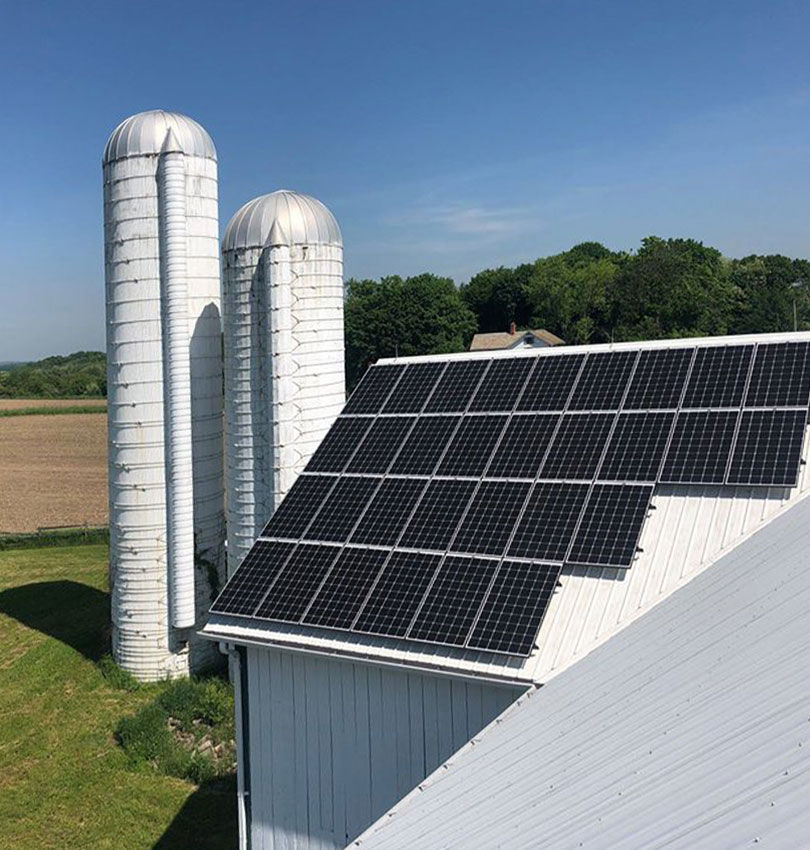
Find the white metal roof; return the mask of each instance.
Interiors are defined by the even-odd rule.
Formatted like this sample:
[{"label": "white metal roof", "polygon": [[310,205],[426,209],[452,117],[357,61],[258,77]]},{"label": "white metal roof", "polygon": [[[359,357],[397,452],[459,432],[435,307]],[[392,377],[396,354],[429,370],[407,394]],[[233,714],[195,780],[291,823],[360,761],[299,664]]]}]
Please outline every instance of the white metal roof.
[{"label": "white metal roof", "polygon": [[[808,467],[803,465],[796,488],[657,485],[652,504],[654,509],[645,523],[640,542],[641,551],[629,570],[610,568],[566,568],[538,634],[538,648],[527,658],[431,645],[244,618],[212,614],[202,633],[208,637],[240,643],[270,644],[296,651],[343,657],[383,665],[402,666],[485,680],[531,684],[548,682],[677,590],[794,504],[810,487]],[[687,346],[698,344],[736,344],[810,339],[810,333],[801,333],[654,341],[577,347],[575,352]],[[545,349],[479,352],[412,358],[406,361],[532,356],[561,356],[574,353],[571,347]],[[810,429],[807,430],[803,456],[810,454]]]},{"label": "white metal roof", "polygon": [[157,154],[161,152],[169,130],[173,131],[178,148],[188,155],[216,160],[216,150],[211,137],[201,125],[189,117],[180,113],[161,110],[149,110],[134,115],[122,121],[111,134],[105,147],[103,158],[104,164],[127,157]]},{"label": "white metal roof", "polygon": [[613,850],[679,848],[806,847],[810,838],[810,680],[806,659],[810,657],[810,499],[805,499],[556,680],[519,701],[354,842],[367,850],[474,848],[609,848]]},{"label": "white metal roof", "polygon": [[[269,244],[306,245],[325,244],[342,246],[342,236],[336,220],[324,203],[310,196],[288,190],[279,190],[250,201],[239,209],[228,222],[223,242],[223,251],[262,247]],[[269,240],[272,233],[275,239]]]}]

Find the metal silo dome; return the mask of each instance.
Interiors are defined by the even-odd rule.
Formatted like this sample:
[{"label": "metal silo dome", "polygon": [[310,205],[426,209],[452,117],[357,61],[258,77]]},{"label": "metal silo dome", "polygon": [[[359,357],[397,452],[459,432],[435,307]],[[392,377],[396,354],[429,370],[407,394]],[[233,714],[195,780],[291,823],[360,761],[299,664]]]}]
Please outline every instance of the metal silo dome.
[{"label": "metal silo dome", "polygon": [[216,161],[216,149],[210,136],[201,125],[189,117],[180,113],[161,110],[148,110],[129,117],[119,124],[110,136],[104,150],[103,164],[132,156],[155,155],[160,153],[169,130],[172,130],[182,152],[186,155],[199,157]]},{"label": "metal silo dome", "polygon": [[286,237],[285,245],[327,245],[342,246],[342,235],[335,217],[322,202],[310,196],[289,190],[279,190],[250,201],[237,211],[228,224],[223,242],[223,251],[262,247],[266,245],[272,228],[276,225]]}]

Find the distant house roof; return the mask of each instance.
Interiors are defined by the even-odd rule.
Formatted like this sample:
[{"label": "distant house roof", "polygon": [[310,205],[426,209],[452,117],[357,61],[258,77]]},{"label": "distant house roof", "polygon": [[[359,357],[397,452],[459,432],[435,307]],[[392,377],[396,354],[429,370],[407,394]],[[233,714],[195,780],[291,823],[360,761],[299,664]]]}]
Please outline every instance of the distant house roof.
[{"label": "distant house roof", "polygon": [[806,555],[810,540],[810,500],[804,499],[602,646],[529,697],[518,702],[358,838],[354,844],[373,850],[464,848],[631,848],[786,847],[806,846],[810,834],[807,659],[810,648],[810,578]]},{"label": "distant house roof", "polygon": [[564,344],[564,340],[544,329],[536,329],[520,330],[512,329],[511,331],[476,334],[473,338],[470,347],[470,351],[494,350],[507,349],[526,345],[533,346],[554,346]]}]

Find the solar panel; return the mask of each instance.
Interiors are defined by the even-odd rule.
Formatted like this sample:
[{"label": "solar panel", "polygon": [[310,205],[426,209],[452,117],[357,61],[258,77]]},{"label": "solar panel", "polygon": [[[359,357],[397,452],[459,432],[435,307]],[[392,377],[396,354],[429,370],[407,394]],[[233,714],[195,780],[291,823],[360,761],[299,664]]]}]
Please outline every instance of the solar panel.
[{"label": "solar panel", "polygon": [[343,470],[347,462],[365,434],[372,425],[373,420],[366,418],[341,417],[336,421],[316,450],[306,468],[308,472],[339,472]]},{"label": "solar panel", "polygon": [[534,368],[529,376],[523,393],[515,407],[520,411],[559,411],[563,410],[585,359],[584,354],[539,357]]},{"label": "solar panel", "polygon": [[354,627],[355,631],[400,637],[404,636],[441,560],[441,555],[410,552],[394,551],[367,600]]},{"label": "solar panel", "polygon": [[466,640],[498,564],[498,560],[489,560],[451,555],[445,558],[408,634],[411,639],[454,645],[463,645]]},{"label": "solar panel", "polygon": [[474,497],[458,531],[450,546],[452,551],[482,554],[502,554],[520,513],[531,485],[527,482],[493,481],[483,481]]},{"label": "solar panel", "polygon": [[263,597],[269,586],[280,571],[295,544],[260,540],[252,548],[211,607],[212,612],[227,614],[233,613],[243,615],[251,614]]},{"label": "solar panel", "polygon": [[560,565],[541,565],[507,560],[502,563],[467,645],[472,648],[525,656],[529,655],[560,576]]},{"label": "solar panel", "polygon": [[256,617],[289,622],[298,622],[340,551],[340,547],[306,544],[299,544],[291,555],[256,612]]},{"label": "solar panel", "polygon": [[262,533],[262,537],[276,537],[296,540],[301,537],[316,512],[338,479],[330,476],[312,475],[307,474],[299,477],[272,516]]},{"label": "solar panel", "polygon": [[571,410],[615,410],[619,408],[638,353],[637,350],[605,353],[589,354],[568,405]]},{"label": "solar panel", "polygon": [[597,469],[601,455],[608,438],[615,416],[608,413],[600,414],[568,414],[564,415],[540,473],[541,478],[556,479],[592,479]]},{"label": "solar panel", "polygon": [[349,629],[367,594],[384,563],[389,552],[382,550],[347,547],[343,550],[321,586],[303,617],[303,622],[314,625],[343,629]]},{"label": "solar panel", "polygon": [[555,561],[561,561],[567,552],[578,520],[589,491],[589,484],[574,484],[538,482],[534,486],[523,515],[508,550],[510,556]]},{"label": "solar panel", "polygon": [[351,542],[375,545],[393,545],[407,522],[411,512],[427,483],[425,479],[388,478],[383,481],[380,487],[351,537]]},{"label": "solar panel", "polygon": [[727,480],[729,484],[742,484],[794,486],[797,482],[807,419],[807,409],[797,410],[747,410],[743,412]]},{"label": "solar panel", "polygon": [[679,404],[695,348],[673,348],[641,351],[637,365],[623,407],[625,409],[676,409]]},{"label": "solar panel", "polygon": [[486,360],[463,361],[450,361],[441,377],[433,394],[425,406],[425,412],[464,412],[488,364]]},{"label": "solar panel", "polygon": [[310,540],[345,542],[380,482],[379,478],[355,477],[340,478],[337,484],[326,499],[307,531],[306,537]]},{"label": "solar panel", "polygon": [[469,407],[470,411],[484,412],[511,411],[526,382],[528,374],[535,362],[533,358],[510,359],[493,360]]},{"label": "solar panel", "polygon": [[628,568],[634,556],[653,490],[653,485],[621,485],[595,484],[584,510],[583,515],[568,557],[568,562],[572,564]]},{"label": "solar panel", "polygon": [[748,407],[761,407],[765,406],[780,407],[799,406],[806,407],[810,401],[810,342],[791,342],[793,343],[758,344],[745,404]]},{"label": "solar panel", "polygon": [[537,474],[558,422],[560,415],[554,414],[513,415],[485,474],[489,477],[522,478],[534,478]]},{"label": "solar panel", "polygon": [[475,482],[438,479],[430,482],[403,535],[399,545],[404,548],[424,549],[438,551],[445,551],[475,488]]},{"label": "solar panel", "polygon": [[390,470],[394,474],[428,475],[433,472],[461,417],[456,415],[442,415],[439,416],[420,417],[401,449]]},{"label": "solar panel", "polygon": [[682,411],[678,415],[660,479],[664,483],[723,484],[738,417],[738,411]]},{"label": "solar panel", "polygon": [[506,422],[508,417],[504,415],[465,417],[450,443],[438,469],[438,475],[455,476],[480,476],[486,467]]},{"label": "solar panel", "polygon": [[682,404],[683,408],[706,408],[739,407],[742,400],[754,346],[714,346],[698,348]]},{"label": "solar panel", "polygon": [[610,481],[656,481],[676,412],[654,412],[652,413],[623,413],[619,415],[604,458],[597,476],[599,480]]},{"label": "solar panel", "polygon": [[347,471],[357,473],[381,474],[385,472],[402,444],[405,437],[416,420],[414,417],[385,417],[376,419],[347,466]]},{"label": "solar panel", "polygon": [[343,411],[344,414],[371,414],[379,412],[391,391],[405,370],[405,365],[379,365],[369,367],[359,384],[350,397]]},{"label": "solar panel", "polygon": [[406,372],[391,394],[383,409],[383,413],[419,413],[437,382],[446,364],[438,362],[428,362],[408,365]]},{"label": "solar panel", "polygon": [[276,511],[259,540],[211,608],[216,613],[260,618],[521,655],[530,652],[563,565],[624,569],[632,563],[655,483],[793,486],[800,466],[810,392],[810,342],[684,347],[382,365],[371,367],[307,467]]}]

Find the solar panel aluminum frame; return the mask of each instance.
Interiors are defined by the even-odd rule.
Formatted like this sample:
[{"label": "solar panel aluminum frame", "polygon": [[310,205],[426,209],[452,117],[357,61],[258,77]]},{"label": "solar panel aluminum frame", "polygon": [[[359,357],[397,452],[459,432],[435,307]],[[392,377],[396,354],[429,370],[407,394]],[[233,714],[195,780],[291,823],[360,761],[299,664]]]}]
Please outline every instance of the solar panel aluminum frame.
[{"label": "solar panel aluminum frame", "polygon": [[639,350],[627,377],[623,393],[617,407],[613,421],[603,445],[601,454],[591,480],[588,492],[584,501],[578,518],[573,530],[563,563],[563,570],[566,566],[571,552],[582,524],[583,518],[597,481],[597,476],[604,462],[608,447],[615,431],[617,422],[637,369],[640,357],[640,350]]},{"label": "solar panel aluminum frame", "polygon": [[[621,482],[597,482],[591,489],[584,503],[577,527],[572,537],[564,562],[564,567],[581,567],[617,570],[621,572],[628,570],[637,556],[639,549],[639,543],[644,530],[646,518],[649,514],[655,488],[655,484],[648,482],[635,483]],[[628,564],[624,565],[601,562],[594,560],[577,560],[572,557],[582,526],[595,490],[596,486],[608,488],[639,487],[647,489],[647,496],[642,512],[642,520],[637,533],[633,542],[633,553]]]},{"label": "solar panel aluminum frame", "polygon": [[[480,606],[469,632],[465,645],[465,649],[513,657],[529,657],[537,646],[536,641],[557,589],[561,586],[560,578],[562,569],[562,563],[533,561],[525,562],[505,556],[500,563]],[[554,585],[551,589],[546,602],[541,611],[533,631],[531,644],[526,651],[508,650],[474,643],[474,637],[488,602],[495,589],[499,577],[506,564],[514,564],[517,563],[527,563],[532,567],[540,566],[553,568],[552,572]]]},{"label": "solar panel aluminum frame", "polygon": [[377,410],[368,412],[362,411],[359,414],[351,410],[352,403],[356,401],[356,397],[361,389],[365,380],[369,378],[373,379],[371,375],[372,370],[384,366],[397,366],[398,364],[392,362],[383,364],[378,362],[368,367],[355,388],[346,401],[344,408],[346,415],[376,415],[380,413],[385,406],[396,387],[404,375],[408,367],[407,363],[402,366],[399,374],[392,384],[385,396],[383,397]]},{"label": "solar panel aluminum frame", "polygon": [[[623,400],[622,408],[617,415],[616,420],[617,424],[623,412],[632,415],[661,412],[674,412],[668,435],[659,463],[657,472],[653,483],[656,485],[661,482],[661,476],[671,445],[679,414],[689,383],[697,356],[697,347],[692,347],[691,355],[676,407],[636,409],[624,411],[624,402],[630,390],[635,372],[628,381],[627,392]],[[606,449],[597,471],[594,483],[622,483],[600,478],[599,474],[606,458],[608,447],[615,431],[615,426],[606,445]],[[623,483],[648,483],[646,482],[632,482],[627,478]],[[635,366],[637,367],[641,360],[641,353]]]},{"label": "solar panel aluminum frame", "polygon": [[[810,420],[810,408],[803,406],[793,407],[744,407],[740,412],[727,466],[724,482],[725,486],[736,487],[779,488],[788,489],[798,486],[801,472],[801,467],[805,462],[802,457],[807,439],[807,427]],[[735,454],[741,431],[743,419],[746,413],[754,414],[771,412],[775,413],[794,411],[803,413],[804,422],[802,431],[803,435],[799,463],[795,470],[795,475],[791,483],[765,482],[744,482],[732,480],[732,468]]]}]

